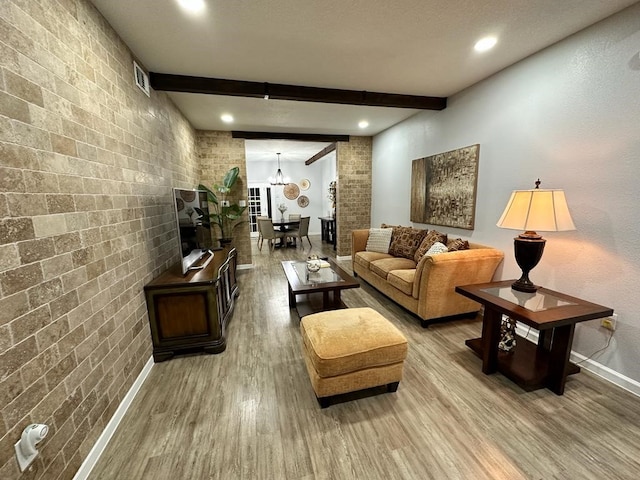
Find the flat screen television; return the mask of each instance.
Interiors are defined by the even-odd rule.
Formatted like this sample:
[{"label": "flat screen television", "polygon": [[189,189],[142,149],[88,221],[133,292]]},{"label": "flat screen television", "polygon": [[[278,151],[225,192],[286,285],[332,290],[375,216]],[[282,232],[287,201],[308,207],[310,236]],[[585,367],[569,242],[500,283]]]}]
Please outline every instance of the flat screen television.
[{"label": "flat screen television", "polygon": [[209,207],[207,200],[207,192],[202,190],[193,190],[174,188],[173,195],[178,235],[179,249],[181,257],[182,274],[186,274],[190,270],[199,269],[205,267],[196,265],[205,255],[209,254],[213,257],[212,249],[213,245],[210,227]]}]

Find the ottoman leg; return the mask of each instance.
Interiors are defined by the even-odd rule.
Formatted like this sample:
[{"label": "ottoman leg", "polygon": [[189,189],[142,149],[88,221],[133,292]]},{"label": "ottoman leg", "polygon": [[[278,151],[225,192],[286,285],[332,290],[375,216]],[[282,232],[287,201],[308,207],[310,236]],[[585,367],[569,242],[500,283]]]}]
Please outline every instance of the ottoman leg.
[{"label": "ottoman leg", "polygon": [[399,382],[395,382],[387,384],[387,392],[396,392],[398,388],[399,384]]},{"label": "ottoman leg", "polygon": [[331,405],[330,398],[332,397],[317,397],[317,400],[319,404],[322,409],[329,407]]}]

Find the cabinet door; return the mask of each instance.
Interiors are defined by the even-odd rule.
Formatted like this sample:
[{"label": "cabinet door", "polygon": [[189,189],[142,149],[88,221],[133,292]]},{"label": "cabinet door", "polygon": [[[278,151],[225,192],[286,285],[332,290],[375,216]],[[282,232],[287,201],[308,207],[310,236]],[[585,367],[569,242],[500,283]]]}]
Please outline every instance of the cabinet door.
[{"label": "cabinet door", "polygon": [[150,317],[155,319],[151,323],[154,342],[158,345],[180,345],[186,342],[196,342],[218,339],[221,335],[218,319],[217,301],[214,288],[208,287],[201,288],[177,289],[169,291],[155,292],[152,296],[151,303],[153,307]]}]

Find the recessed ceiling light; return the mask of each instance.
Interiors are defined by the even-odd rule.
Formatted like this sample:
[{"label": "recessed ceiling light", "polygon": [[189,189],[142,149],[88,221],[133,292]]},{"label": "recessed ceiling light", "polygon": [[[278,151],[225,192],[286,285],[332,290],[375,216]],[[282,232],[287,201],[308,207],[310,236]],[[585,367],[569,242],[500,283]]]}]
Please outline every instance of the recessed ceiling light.
[{"label": "recessed ceiling light", "polygon": [[223,122],[228,123],[232,123],[234,120],[233,116],[229,114],[224,114],[220,117]]},{"label": "recessed ceiling light", "polygon": [[497,42],[497,38],[492,36],[488,37],[486,37],[481,39],[475,44],[474,49],[479,52],[484,52],[489,50],[495,46]]},{"label": "recessed ceiling light", "polygon": [[369,122],[365,120],[363,120],[358,123],[359,128],[363,129],[368,127],[369,126]]},{"label": "recessed ceiling light", "polygon": [[206,6],[204,0],[178,0],[179,5],[186,10],[193,13],[197,13],[203,11]]}]

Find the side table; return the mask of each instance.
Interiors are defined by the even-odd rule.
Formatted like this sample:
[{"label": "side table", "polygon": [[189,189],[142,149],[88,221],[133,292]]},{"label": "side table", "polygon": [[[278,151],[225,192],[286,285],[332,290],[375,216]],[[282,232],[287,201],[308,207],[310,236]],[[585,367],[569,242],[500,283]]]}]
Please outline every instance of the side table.
[{"label": "side table", "polygon": [[[498,371],[528,391],[546,387],[558,395],[563,395],[567,376],[579,372],[580,368],[569,361],[575,326],[579,322],[611,316],[613,309],[544,288],[539,289],[533,293],[521,292],[511,289],[512,280],[456,287],[456,292],[485,305],[481,338],[469,339],[464,343],[482,358],[482,370],[486,375]],[[540,331],[537,346],[521,337],[517,337],[516,347],[510,352],[498,351],[502,314]]]}]

